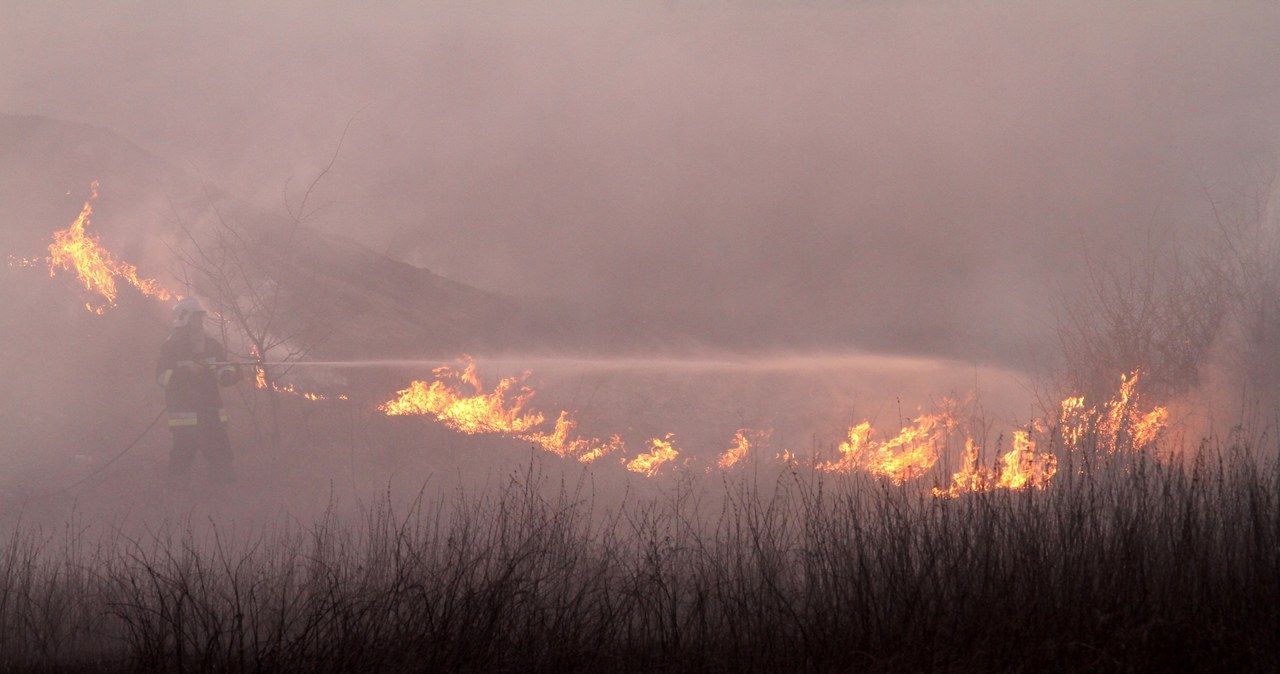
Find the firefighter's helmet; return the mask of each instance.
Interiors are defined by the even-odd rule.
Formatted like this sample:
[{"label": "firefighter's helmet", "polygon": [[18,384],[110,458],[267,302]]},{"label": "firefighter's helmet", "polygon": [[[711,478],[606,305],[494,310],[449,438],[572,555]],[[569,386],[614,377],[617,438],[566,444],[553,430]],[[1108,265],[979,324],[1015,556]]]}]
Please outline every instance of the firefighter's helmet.
[{"label": "firefighter's helmet", "polygon": [[207,312],[198,300],[194,297],[188,297],[179,301],[173,308],[173,315],[172,326],[176,328],[185,327],[189,325],[193,316],[200,315],[205,315]]}]

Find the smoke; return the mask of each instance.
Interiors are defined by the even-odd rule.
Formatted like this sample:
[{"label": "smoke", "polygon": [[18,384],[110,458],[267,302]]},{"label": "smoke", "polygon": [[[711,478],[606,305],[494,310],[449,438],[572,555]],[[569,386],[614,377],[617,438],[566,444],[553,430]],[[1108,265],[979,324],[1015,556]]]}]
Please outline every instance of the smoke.
[{"label": "smoke", "polygon": [[327,205],[310,224],[352,236],[374,249],[488,289],[583,301],[605,320],[639,312],[692,326],[721,343],[861,344],[987,358],[1044,337],[1044,293],[1050,282],[1075,282],[1085,257],[1127,253],[1210,226],[1202,185],[1231,190],[1246,184],[1256,163],[1275,165],[1280,11],[1268,4],[1079,5],[809,3],[381,3],[371,6],[230,3],[195,8],[146,1],[85,11],[75,3],[7,3],[3,34],[0,110],[53,116],[108,127],[231,191],[272,207],[294,199],[334,154],[348,121],[351,128],[318,196]]}]

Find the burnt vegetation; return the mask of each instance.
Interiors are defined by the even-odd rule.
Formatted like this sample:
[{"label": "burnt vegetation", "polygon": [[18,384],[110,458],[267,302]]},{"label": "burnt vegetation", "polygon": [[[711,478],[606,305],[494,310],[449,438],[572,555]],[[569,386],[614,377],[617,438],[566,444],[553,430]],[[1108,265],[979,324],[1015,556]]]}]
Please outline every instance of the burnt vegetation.
[{"label": "burnt vegetation", "polygon": [[1260,444],[1275,440],[1239,434],[1195,448],[1175,463],[1148,454],[1063,456],[1060,476],[1045,490],[981,492],[943,500],[861,475],[829,477],[799,469],[680,479],[656,492],[635,492],[603,506],[588,475],[569,483],[543,474],[536,461],[495,489],[398,504],[388,498],[351,516],[332,511],[309,522],[285,519],[249,530],[211,521],[174,520],[139,535],[70,526],[59,532],[18,527],[0,553],[0,669],[13,670],[176,671],[754,671],[1134,669],[1274,670],[1280,663],[1273,637],[1280,625],[1280,474],[1274,459],[1259,459]]}]

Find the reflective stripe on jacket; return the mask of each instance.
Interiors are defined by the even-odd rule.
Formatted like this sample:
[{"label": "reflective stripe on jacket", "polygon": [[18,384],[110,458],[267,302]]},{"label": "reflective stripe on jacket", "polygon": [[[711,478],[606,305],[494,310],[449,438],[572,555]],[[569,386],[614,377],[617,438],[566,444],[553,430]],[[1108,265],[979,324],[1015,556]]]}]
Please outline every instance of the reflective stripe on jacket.
[{"label": "reflective stripe on jacket", "polygon": [[212,413],[204,414],[193,412],[179,412],[171,411],[167,413],[168,421],[169,427],[195,426],[201,423],[207,423],[214,418],[223,423],[229,421],[224,409],[219,409]]}]

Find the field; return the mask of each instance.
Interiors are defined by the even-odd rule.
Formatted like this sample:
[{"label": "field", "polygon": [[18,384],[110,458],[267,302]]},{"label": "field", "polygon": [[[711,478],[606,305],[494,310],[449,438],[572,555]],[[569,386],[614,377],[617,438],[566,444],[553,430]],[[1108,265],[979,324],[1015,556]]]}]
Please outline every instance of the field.
[{"label": "field", "polygon": [[665,480],[634,479],[622,491],[597,485],[595,472],[548,470],[537,456],[491,489],[427,491],[406,502],[393,497],[300,520],[282,513],[269,524],[236,525],[190,513],[140,528],[16,526],[0,548],[0,669],[11,671],[805,671],[1169,670],[1274,671],[1280,664],[1274,636],[1280,629],[1280,479],[1271,434],[1237,432],[1217,441],[1110,455],[1096,447],[1061,456],[1057,476],[1045,489],[1000,490],[943,498],[861,474],[826,474],[792,464],[712,474],[689,471]]}]

